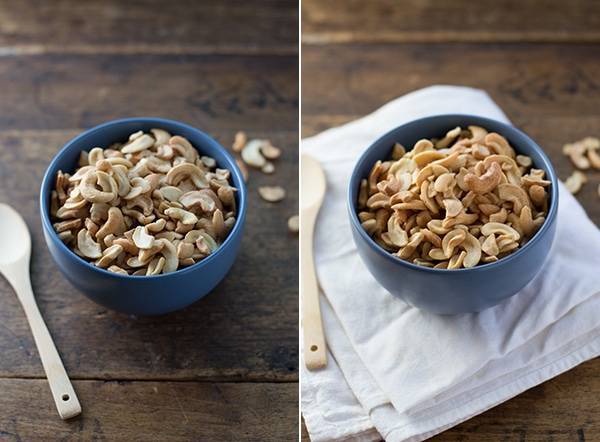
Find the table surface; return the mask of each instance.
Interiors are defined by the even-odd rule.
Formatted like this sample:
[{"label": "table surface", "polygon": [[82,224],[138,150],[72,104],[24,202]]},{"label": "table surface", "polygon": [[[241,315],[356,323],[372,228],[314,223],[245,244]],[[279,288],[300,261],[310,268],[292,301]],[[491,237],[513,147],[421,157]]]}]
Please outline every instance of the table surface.
[{"label": "table surface", "polygon": [[[323,130],[363,116],[390,100],[413,90],[433,84],[460,84],[486,90],[514,123],[532,136],[548,153],[561,179],[565,179],[573,169],[570,163],[561,153],[562,144],[588,136],[600,136],[600,6],[599,2],[550,0],[543,2],[524,0],[430,2],[382,0],[364,2],[357,0],[302,0],[302,136],[307,137]],[[600,359],[596,358],[434,438],[438,441],[600,441]],[[600,224],[600,171],[587,173],[590,180],[578,194],[578,198],[596,224]],[[303,427],[303,439],[308,441],[308,435]]]},{"label": "table surface", "polygon": [[[288,233],[287,218],[298,211],[297,173],[298,169],[298,7],[295,1],[161,2],[157,0],[124,3],[117,0],[40,2],[0,0],[0,202],[15,206],[25,218],[33,236],[32,283],[41,310],[82,403],[83,415],[65,423],[58,418],[32,337],[20,305],[7,282],[0,277],[0,440],[144,440],[293,440],[298,435],[298,238]],[[82,130],[111,119],[132,116],[157,116],[185,121],[212,134],[225,145],[230,145],[237,130],[244,130],[252,137],[268,138],[284,151],[273,176],[251,172],[247,223],[241,251],[230,274],[208,297],[177,313],[151,318],[135,318],[109,311],[87,299],[67,283],[48,254],[41,232],[38,203],[39,186],[46,166],[61,146]],[[288,193],[283,203],[269,204],[258,198],[257,186],[283,184]]]}]

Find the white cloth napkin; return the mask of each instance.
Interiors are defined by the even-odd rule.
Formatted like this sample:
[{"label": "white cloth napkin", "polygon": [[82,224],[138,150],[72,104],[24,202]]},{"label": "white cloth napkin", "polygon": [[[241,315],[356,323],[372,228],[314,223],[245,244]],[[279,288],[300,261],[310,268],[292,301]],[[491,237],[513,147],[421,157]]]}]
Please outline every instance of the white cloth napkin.
[{"label": "white cloth napkin", "polygon": [[364,118],[304,140],[301,148],[319,160],[326,171],[328,189],[317,224],[314,250],[318,276],[323,291],[321,304],[326,337],[329,346],[328,365],[324,370],[309,372],[301,362],[302,410],[312,441],[347,440],[370,441],[382,438],[389,441],[424,440],[600,354],[600,230],[591,222],[578,202],[561,186],[556,240],[550,258],[539,275],[517,295],[495,307],[477,314],[441,316],[423,312],[393,297],[377,284],[360,259],[352,239],[345,205],[348,180],[359,154],[382,134],[408,121],[433,114],[452,113],[470,113],[508,122],[506,117],[485,92],[463,87],[433,86],[396,99]]}]

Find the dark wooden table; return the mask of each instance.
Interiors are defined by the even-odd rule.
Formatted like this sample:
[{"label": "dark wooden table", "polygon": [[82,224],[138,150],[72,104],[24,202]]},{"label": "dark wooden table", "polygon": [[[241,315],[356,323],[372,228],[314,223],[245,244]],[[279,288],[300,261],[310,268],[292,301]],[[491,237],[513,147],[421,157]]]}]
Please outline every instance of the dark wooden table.
[{"label": "dark wooden table", "polygon": [[[388,101],[415,89],[434,84],[459,84],[485,89],[502,108],[511,120],[537,140],[550,156],[561,178],[566,179],[573,167],[561,153],[562,144],[591,135],[600,137],[600,3],[591,1],[468,1],[436,2],[380,0],[375,1],[303,0],[302,5],[302,136],[306,137],[367,114]],[[594,359],[434,438],[439,441],[600,441],[600,359]],[[578,196],[591,218],[600,225],[600,200],[597,189],[600,182],[600,172],[587,173],[590,179]],[[303,439],[309,440],[304,428]]]},{"label": "dark wooden table", "polygon": [[[32,283],[41,310],[82,403],[83,415],[66,423],[59,419],[23,312],[9,285],[0,277],[0,441],[99,440],[147,441],[154,440],[295,440],[298,436],[298,239],[287,232],[287,218],[298,211],[297,171],[298,111],[298,7],[295,1],[134,2],[106,1],[5,1],[0,1],[0,200],[17,208],[25,218],[33,236]],[[84,129],[114,118],[132,116],[157,116],[182,120],[210,133],[228,146],[237,130],[246,130],[250,136],[268,138],[285,151],[273,177],[254,172],[250,178],[248,218],[241,253],[227,278],[208,297],[182,311],[161,317],[135,318],[109,311],[85,298],[64,280],[48,253],[41,233],[38,203],[40,180],[51,158],[65,142]],[[287,198],[279,204],[268,204],[257,196],[258,185],[281,184],[287,188]]]}]

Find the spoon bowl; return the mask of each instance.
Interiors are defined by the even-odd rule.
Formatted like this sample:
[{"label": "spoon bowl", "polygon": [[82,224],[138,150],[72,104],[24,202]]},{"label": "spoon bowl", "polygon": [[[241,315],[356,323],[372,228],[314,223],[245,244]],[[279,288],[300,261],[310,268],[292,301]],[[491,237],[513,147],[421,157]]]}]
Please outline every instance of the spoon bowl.
[{"label": "spoon bowl", "polygon": [[28,260],[31,252],[31,241],[28,229],[22,217],[11,207],[5,204],[0,204],[0,242],[3,246],[0,256],[0,269],[5,266],[21,259],[26,256]]},{"label": "spoon bowl", "polygon": [[316,205],[320,206],[324,198],[326,187],[326,182],[323,170],[318,161],[309,155],[303,154],[302,156],[301,179],[301,205],[302,209],[308,208]]}]

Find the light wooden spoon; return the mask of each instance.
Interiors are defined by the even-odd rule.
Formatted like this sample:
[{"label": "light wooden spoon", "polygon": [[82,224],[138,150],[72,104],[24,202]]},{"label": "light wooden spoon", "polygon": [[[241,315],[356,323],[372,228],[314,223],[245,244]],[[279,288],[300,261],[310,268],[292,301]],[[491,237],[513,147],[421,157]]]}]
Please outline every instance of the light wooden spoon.
[{"label": "light wooden spoon", "polygon": [[29,275],[29,266],[31,251],[31,241],[28,229],[23,219],[14,209],[7,205],[0,203],[0,271],[12,286],[24,310],[35,340],[59,415],[64,420],[78,415],[82,412],[80,404],[36,303],[31,286]]},{"label": "light wooden spoon", "polygon": [[300,227],[301,261],[302,302],[304,349],[304,358],[306,367],[310,370],[326,367],[327,362],[326,348],[319,303],[319,288],[314,266],[313,251],[313,239],[315,222],[326,191],[326,182],[324,173],[318,161],[304,153],[301,158],[301,222]]}]

